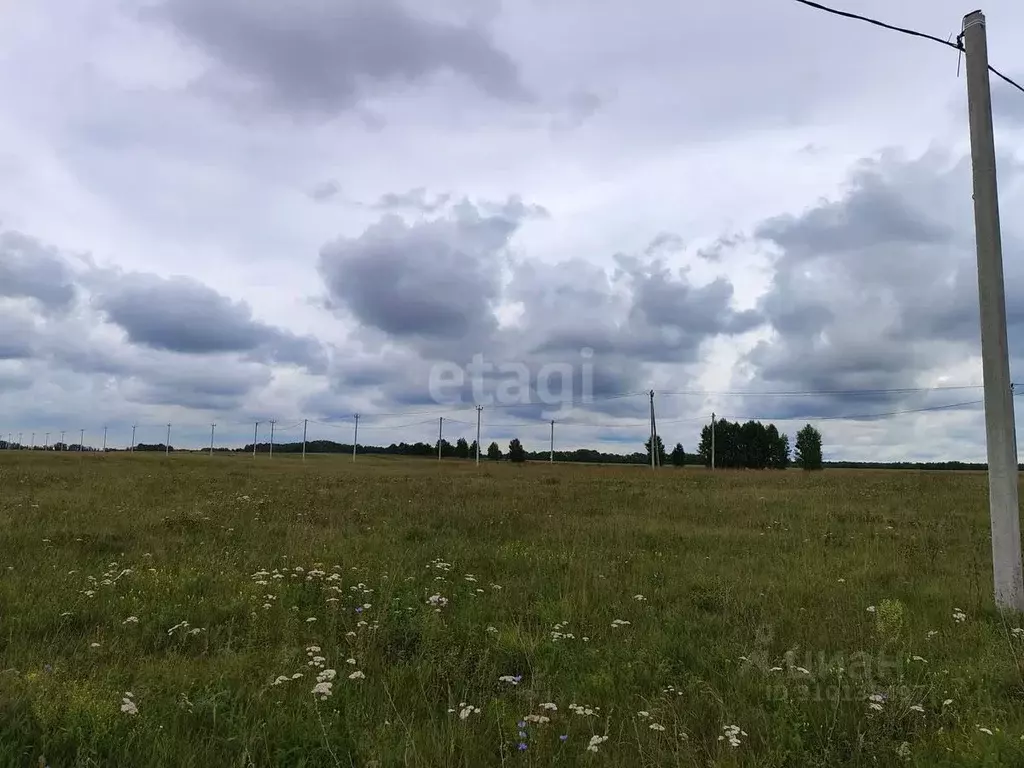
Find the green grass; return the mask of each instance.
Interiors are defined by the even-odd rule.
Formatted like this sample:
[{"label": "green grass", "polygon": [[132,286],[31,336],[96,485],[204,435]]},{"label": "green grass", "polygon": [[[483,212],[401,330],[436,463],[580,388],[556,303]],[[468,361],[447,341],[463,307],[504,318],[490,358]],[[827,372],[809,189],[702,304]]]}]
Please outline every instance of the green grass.
[{"label": "green grass", "polygon": [[[286,457],[35,455],[0,454],[0,766],[160,766],[664,766],[1012,765],[1024,762],[1023,640],[993,611],[985,474],[834,470],[816,474],[530,465],[522,466],[344,457]],[[337,673],[328,699],[316,698],[314,655]],[[733,723],[744,731],[734,748],[722,730]],[[122,697],[130,690],[137,714],[121,712]],[[517,725],[525,715],[547,715],[551,722]],[[871,693],[888,696],[878,712],[869,708]],[[586,749],[592,735],[608,735],[595,753]],[[481,709],[460,720],[461,703]],[[439,610],[428,603],[433,594],[448,599]]]}]

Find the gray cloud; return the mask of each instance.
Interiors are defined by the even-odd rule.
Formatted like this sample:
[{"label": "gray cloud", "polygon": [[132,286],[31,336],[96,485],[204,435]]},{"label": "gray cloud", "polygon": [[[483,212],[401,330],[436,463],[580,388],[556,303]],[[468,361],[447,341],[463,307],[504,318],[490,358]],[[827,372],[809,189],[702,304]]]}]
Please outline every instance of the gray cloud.
[{"label": "gray cloud", "polygon": [[123,329],[131,342],[162,350],[199,354],[226,352],[247,352],[255,359],[262,357],[279,363],[301,365],[313,372],[323,372],[326,363],[321,344],[311,337],[301,337],[253,320],[250,307],[242,302],[235,302],[191,278],[162,278],[154,275],[130,274],[111,278],[107,288],[98,292],[93,301],[111,321]]},{"label": "gray cloud", "polygon": [[[911,160],[889,155],[864,162],[852,173],[848,187],[837,200],[823,202],[801,214],[771,219],[756,228],[755,235],[777,248],[772,284],[758,305],[773,327],[774,337],[757,345],[743,361],[748,376],[763,389],[828,392],[858,389],[885,390],[919,387],[923,376],[934,377],[980,351],[977,284],[969,157],[952,164],[936,153]],[[942,394],[869,393],[865,395],[824,395],[785,401],[758,399],[747,401],[748,409],[775,414],[860,415],[877,409],[919,407],[980,398],[980,390]],[[1004,254],[1008,323],[1014,364],[1024,359],[1024,270],[1020,264],[1024,249],[1013,219],[1004,216]],[[1020,197],[1021,168],[1006,156],[999,163],[1003,207]]]},{"label": "gray cloud", "polygon": [[416,83],[442,71],[455,72],[492,97],[509,101],[528,98],[513,60],[496,48],[483,28],[426,18],[396,0],[342,0],[333,4],[306,0],[285,4],[262,0],[167,0],[157,13],[217,60],[234,76],[257,86],[270,103],[291,110],[327,115],[357,105],[368,82],[384,85]]},{"label": "gray cloud", "polygon": [[49,248],[33,238],[15,231],[2,231],[0,235],[0,296],[15,298],[32,298],[47,310],[65,310],[72,304],[75,298],[74,278],[66,262],[55,249]]},{"label": "gray cloud", "polygon": [[326,180],[315,185],[309,190],[308,194],[310,198],[318,202],[324,202],[337,196],[341,190],[340,185],[335,180]]},{"label": "gray cloud", "polygon": [[412,210],[425,213],[433,213],[441,209],[447,204],[451,197],[448,193],[440,193],[432,199],[427,200],[427,191],[423,186],[404,193],[384,193],[373,207],[384,210]]},{"label": "gray cloud", "polygon": [[322,249],[318,266],[334,308],[350,312],[360,323],[394,337],[442,340],[465,339],[492,332],[497,325],[493,306],[500,295],[502,261],[510,240],[525,216],[521,206],[510,204],[503,213],[482,214],[478,208],[465,201],[453,207],[449,216],[411,224],[395,214],[386,215],[357,238],[340,238]]}]

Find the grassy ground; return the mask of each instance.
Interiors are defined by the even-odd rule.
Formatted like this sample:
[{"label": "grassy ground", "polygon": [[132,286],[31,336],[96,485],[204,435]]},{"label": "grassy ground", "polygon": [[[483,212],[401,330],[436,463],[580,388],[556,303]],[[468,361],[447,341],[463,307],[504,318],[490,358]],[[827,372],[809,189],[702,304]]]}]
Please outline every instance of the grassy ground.
[{"label": "grassy ground", "polygon": [[0,455],[0,766],[174,766],[415,766],[562,765],[663,766],[1011,765],[1024,763],[1023,639],[992,611],[985,475],[837,470],[814,474],[531,465],[474,467],[471,463],[332,457],[265,457],[30,455]]}]

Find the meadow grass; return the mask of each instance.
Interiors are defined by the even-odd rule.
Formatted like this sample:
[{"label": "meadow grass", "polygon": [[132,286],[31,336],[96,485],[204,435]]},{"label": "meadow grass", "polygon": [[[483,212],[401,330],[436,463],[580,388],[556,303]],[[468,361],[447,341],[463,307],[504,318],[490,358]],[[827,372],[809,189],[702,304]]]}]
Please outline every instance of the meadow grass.
[{"label": "meadow grass", "polygon": [[1024,763],[1023,632],[993,611],[985,473],[831,470],[819,473],[484,463],[378,458],[259,456],[44,455],[14,452],[0,455],[0,766],[626,766],[1014,765]]}]

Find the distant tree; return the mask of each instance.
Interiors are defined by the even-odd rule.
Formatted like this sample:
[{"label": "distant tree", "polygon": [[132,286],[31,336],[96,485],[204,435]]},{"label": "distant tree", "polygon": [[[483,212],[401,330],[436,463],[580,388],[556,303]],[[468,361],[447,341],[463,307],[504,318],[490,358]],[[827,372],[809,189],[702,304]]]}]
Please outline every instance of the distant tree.
[{"label": "distant tree", "polygon": [[774,424],[768,426],[767,432],[769,443],[769,456],[768,467],[774,469],[784,469],[790,464],[790,448],[788,435],[784,433],[780,434]]},{"label": "distant tree", "polygon": [[478,444],[475,439],[471,444],[469,448],[469,458],[475,459],[478,451]]},{"label": "distant tree", "polygon": [[798,432],[796,438],[794,464],[806,470],[821,470],[823,466],[822,441],[821,433],[810,424],[808,424]]},{"label": "distant tree", "polygon": [[677,443],[669,457],[672,465],[680,467],[685,465],[686,454],[681,443]]},{"label": "distant tree", "polygon": [[465,438],[460,437],[457,441],[455,448],[455,454],[457,458],[464,459],[469,458],[469,445]]},{"label": "distant tree", "polygon": [[521,443],[518,438],[513,438],[510,442],[508,452],[509,460],[513,462],[524,462],[526,459],[525,451]]},{"label": "distant tree", "polygon": [[499,446],[496,442],[492,442],[489,446],[487,452],[487,457],[489,460],[493,460],[497,461],[502,459],[502,453]]},{"label": "distant tree", "polygon": [[[658,465],[663,467],[667,455],[663,441],[660,435],[656,436],[657,454]],[[648,438],[644,443],[647,462],[649,464],[651,460],[651,438]]]}]

